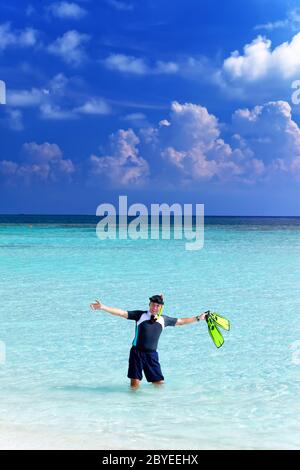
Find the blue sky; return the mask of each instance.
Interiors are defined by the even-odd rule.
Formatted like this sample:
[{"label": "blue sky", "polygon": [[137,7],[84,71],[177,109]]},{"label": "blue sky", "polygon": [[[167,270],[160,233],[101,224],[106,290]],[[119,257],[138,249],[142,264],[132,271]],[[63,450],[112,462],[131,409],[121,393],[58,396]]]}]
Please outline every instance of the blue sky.
[{"label": "blue sky", "polygon": [[95,213],[97,205],[103,202],[116,203],[119,195],[127,194],[129,202],[182,202],[205,203],[205,214],[244,215],[299,215],[300,177],[300,104],[292,96],[300,87],[300,36],[300,7],[293,1],[273,0],[225,1],[203,0],[147,1],[103,0],[28,2],[21,9],[18,2],[4,0],[0,6],[0,79],[6,83],[6,104],[0,105],[0,212],[8,213]]}]

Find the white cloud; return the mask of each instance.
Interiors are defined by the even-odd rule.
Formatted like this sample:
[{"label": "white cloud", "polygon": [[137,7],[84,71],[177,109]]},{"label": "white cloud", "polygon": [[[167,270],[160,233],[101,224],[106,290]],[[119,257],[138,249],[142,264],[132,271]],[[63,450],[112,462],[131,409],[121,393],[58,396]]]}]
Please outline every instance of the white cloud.
[{"label": "white cloud", "polygon": [[260,80],[270,79],[284,80],[299,76],[300,72],[300,32],[292,38],[291,42],[285,42],[276,47],[272,50],[271,45],[271,41],[265,37],[259,36],[249,44],[245,45],[243,55],[236,51],[234,51],[231,56],[224,60],[222,72],[224,77],[232,81],[246,83],[256,82]]},{"label": "white cloud", "polygon": [[84,44],[90,39],[90,35],[78,33],[75,29],[67,32],[62,36],[58,38],[55,42],[48,46],[48,51],[53,54],[58,56],[62,59],[67,63],[71,65],[77,66],[81,64],[86,58],[86,54],[84,48]]},{"label": "white cloud", "polygon": [[282,28],[288,26],[288,21],[286,20],[277,20],[279,21],[264,23],[266,24],[260,24],[254,27],[255,30],[260,30],[265,29],[263,30],[271,31],[275,29]]},{"label": "white cloud", "polygon": [[116,70],[120,72],[133,73],[131,74],[143,75],[148,73],[148,67],[143,59],[136,58],[132,56],[128,56],[121,54],[112,54],[104,60],[105,67],[111,70]]},{"label": "white cloud", "polygon": [[[176,186],[187,184],[195,187],[203,182],[228,182],[237,181],[243,184],[253,184],[265,181],[275,181],[279,178],[296,179],[300,181],[300,128],[292,117],[290,105],[284,101],[271,101],[262,105],[236,110],[233,114],[231,124],[226,127],[226,140],[222,134],[224,128],[217,118],[204,107],[198,104],[173,102],[169,115],[159,121],[156,127],[145,127],[146,116],[140,112],[125,116],[126,120],[137,123],[138,131],[120,129],[110,136],[109,150],[99,155],[91,155],[89,159],[90,174],[99,181],[122,187],[141,187],[147,183],[150,172],[149,162],[155,162],[154,169],[156,173],[159,165],[160,175],[164,174],[167,182]],[[71,175],[75,170],[72,161],[64,158],[61,150],[56,144],[28,142],[24,146],[24,150],[30,161],[20,165],[6,160],[0,163],[2,174],[13,174],[27,179],[33,176],[45,180],[53,180],[61,175]],[[94,100],[84,110],[89,113],[101,110],[101,101]],[[54,118],[63,118],[60,114],[62,110],[51,108],[49,114],[54,114]]]},{"label": "white cloud", "polygon": [[34,180],[46,182],[47,181],[56,181],[63,177],[70,178],[75,171],[75,168],[72,160],[63,158],[62,152],[58,145],[46,142],[42,144],[38,144],[35,142],[32,142],[23,144],[23,149],[25,153],[29,158],[28,162],[21,163],[5,160],[0,161],[0,173],[10,181],[15,181],[20,179],[24,181],[28,184]]},{"label": "white cloud", "polygon": [[100,98],[92,98],[85,102],[82,106],[75,108],[75,110],[73,111],[84,114],[99,115],[103,115],[110,114],[111,112],[111,108],[105,100]]},{"label": "white cloud", "polygon": [[68,84],[69,84],[69,79],[62,73],[58,73],[50,80],[49,85],[51,92],[57,95],[64,95]]},{"label": "white cloud", "polygon": [[115,9],[121,11],[129,11],[133,10],[133,5],[124,1],[116,0],[106,0],[106,3],[113,7]]},{"label": "white cloud", "polygon": [[148,127],[150,126],[146,127],[142,127],[139,131],[139,135],[141,138],[142,142],[145,142],[150,148],[155,149],[156,154],[157,153],[157,149],[159,145],[158,133],[158,129],[154,127]]},{"label": "white cloud", "polygon": [[5,50],[8,46],[17,44],[17,38],[16,34],[11,31],[10,23],[5,23],[0,25],[0,50]]},{"label": "white cloud", "polygon": [[15,162],[4,160],[0,160],[0,174],[7,176],[15,175],[17,172],[18,166]]},{"label": "white cloud", "polygon": [[[230,127],[232,135],[228,137],[226,142],[222,137],[222,127],[215,116],[209,113],[205,107],[190,103],[181,104],[177,102],[172,103],[171,112],[166,125],[160,123],[158,127],[147,133],[145,141],[149,146],[152,142],[154,149],[149,150],[149,155],[160,154],[169,167],[168,173],[171,179],[171,167],[176,170],[174,181],[185,183],[193,181],[239,181],[244,184],[252,184],[285,175],[289,178],[300,179],[300,129],[292,117],[289,103],[282,101],[266,103],[262,106],[257,106],[252,109],[239,109],[233,114],[232,123]],[[140,134],[145,137],[144,128]]]},{"label": "white cloud", "polygon": [[231,178],[244,173],[244,168],[239,164],[240,156],[240,151],[235,150],[221,138],[220,126],[216,117],[208,112],[206,108],[201,106],[190,103],[181,104],[173,101],[171,109],[171,114],[167,125],[160,125],[159,129],[158,138],[162,149],[161,153],[163,158],[170,164],[176,168],[185,178],[192,180],[209,180],[215,177],[222,180]]},{"label": "white cloud", "polygon": [[63,109],[58,105],[53,104],[49,103],[45,103],[40,106],[41,117],[44,119],[55,120],[62,120],[75,119],[78,117],[76,113],[72,110],[67,109]]},{"label": "white cloud", "polygon": [[43,144],[38,144],[35,142],[32,142],[23,144],[23,148],[27,154],[31,156],[35,160],[39,161],[48,162],[51,160],[58,159],[62,158],[62,152],[60,148],[57,144],[51,144],[47,142]]},{"label": "white cloud", "polygon": [[112,54],[103,61],[105,67],[111,70],[117,70],[115,71],[126,73],[138,75],[155,74],[173,74],[179,72],[179,65],[174,62],[168,62],[158,61],[151,66],[142,58],[138,58],[133,56],[129,56],[122,54]]},{"label": "white cloud", "polygon": [[19,41],[18,41],[20,45],[26,47],[33,46],[36,44],[37,40],[37,33],[34,29],[30,28],[27,28],[27,29],[21,32],[19,36]]},{"label": "white cloud", "polygon": [[[151,177],[176,187],[188,185],[194,187],[204,182],[238,182],[242,185],[251,185],[267,181],[275,181],[282,177],[300,179],[300,129],[292,118],[290,105],[283,101],[275,101],[249,109],[239,109],[232,115],[232,122],[226,129],[226,141],[222,135],[223,125],[219,123],[218,119],[203,106],[191,103],[182,104],[177,102],[172,103],[170,115],[160,121],[156,127],[144,127],[142,121],[137,131],[121,129],[110,137],[111,148],[107,155],[99,156],[91,155],[92,174],[108,180],[115,186],[129,186],[147,183],[151,168],[148,162],[155,162],[155,173],[160,168],[160,176]],[[143,115],[134,118],[147,118]]]},{"label": "white cloud", "polygon": [[95,155],[91,155],[90,159],[92,175],[99,176],[108,180],[113,186],[119,186],[142,185],[145,181],[149,173],[149,167],[147,162],[139,154],[138,146],[139,142],[139,139],[132,129],[124,130],[120,129],[114,134],[110,135],[110,142],[111,150],[110,155],[99,157]]},{"label": "white cloud", "polygon": [[28,47],[36,45],[38,32],[32,28],[28,28],[21,30],[12,30],[10,22],[7,22],[0,24],[0,51],[5,49],[10,46],[21,47]]},{"label": "white cloud", "polygon": [[21,131],[24,129],[23,120],[23,115],[21,111],[17,109],[7,108],[6,109],[6,115],[7,117],[5,122],[9,128],[15,131]]},{"label": "white cloud", "polygon": [[24,89],[23,90],[11,89],[9,88],[7,91],[7,106],[28,107],[34,107],[44,105],[53,105],[52,101],[56,99],[64,98],[70,81],[64,74],[60,73],[52,78],[49,82],[45,84],[43,88],[32,88],[28,90]]},{"label": "white cloud", "polygon": [[123,119],[123,120],[128,122],[131,123],[132,126],[139,127],[147,126],[148,124],[146,115],[143,113],[137,112],[135,113],[130,113],[124,116]]},{"label": "white cloud", "polygon": [[[73,119],[76,117],[76,113],[71,109],[61,109],[63,108],[56,102],[64,98],[65,93],[65,89],[68,83],[68,79],[62,74],[57,74],[54,78],[49,81],[45,87],[41,88],[33,88],[30,90],[19,90],[9,89],[7,93],[7,110],[13,106],[21,108],[36,107],[38,108],[43,118],[48,119]],[[16,110],[11,111],[10,120],[11,121],[13,115],[14,128],[23,128],[23,123],[20,127],[19,123],[21,118],[20,111],[15,109]]]},{"label": "white cloud", "polygon": [[82,115],[106,115],[112,112],[110,104],[104,98],[98,97],[86,97],[84,102],[83,94],[81,90],[77,95],[77,89],[72,87],[77,84],[76,79],[68,78],[63,74],[59,73],[52,78],[41,88],[33,88],[30,90],[16,90],[10,89],[7,94],[7,109],[11,106],[22,108],[35,107],[39,109],[40,115],[43,119],[56,120],[62,120],[77,119]]},{"label": "white cloud", "polygon": [[166,119],[162,119],[164,120],[159,121],[159,126],[164,126],[168,127],[172,124]]},{"label": "white cloud", "polygon": [[8,90],[7,95],[7,105],[12,106],[25,107],[36,106],[40,104],[43,100],[44,94],[42,90],[34,88],[30,90]]},{"label": "white cloud", "polygon": [[179,71],[179,67],[177,63],[173,62],[169,62],[157,61],[155,69],[154,68],[154,73],[163,74],[171,74],[176,73]]},{"label": "white cloud", "polygon": [[131,113],[127,115],[122,119],[129,121],[134,120],[144,121],[146,119],[146,115],[143,113]]},{"label": "white cloud", "polygon": [[61,2],[56,2],[52,4],[48,7],[47,8],[53,15],[53,16],[64,19],[80,19],[82,18],[86,15],[87,11],[77,4],[72,2],[67,2],[63,1]]},{"label": "white cloud", "polygon": [[275,172],[283,172],[288,174],[297,178],[300,176],[298,165],[300,154],[300,129],[297,124],[292,118],[291,109],[290,105],[284,101],[268,102],[261,106],[256,106],[252,109],[240,109],[235,112],[233,116],[233,126],[236,133],[241,136],[248,148],[255,156],[259,160],[263,162],[269,175]]},{"label": "white cloud", "polygon": [[299,30],[300,22],[300,8],[296,8],[289,11],[288,12],[286,18],[272,22],[267,22],[269,23],[262,24],[255,26],[254,30],[263,30],[272,31],[276,29],[285,28],[290,28],[294,31],[295,31]]}]

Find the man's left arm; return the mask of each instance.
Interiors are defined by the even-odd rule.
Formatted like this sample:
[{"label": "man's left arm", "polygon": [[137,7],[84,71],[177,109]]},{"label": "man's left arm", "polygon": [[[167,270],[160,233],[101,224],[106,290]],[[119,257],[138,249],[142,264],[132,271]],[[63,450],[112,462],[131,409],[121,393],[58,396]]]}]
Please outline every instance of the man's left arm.
[{"label": "man's left arm", "polygon": [[178,318],[176,323],[175,326],[182,326],[193,323],[197,323],[198,321],[202,321],[206,319],[207,312],[206,314],[206,312],[196,316],[187,318]]}]

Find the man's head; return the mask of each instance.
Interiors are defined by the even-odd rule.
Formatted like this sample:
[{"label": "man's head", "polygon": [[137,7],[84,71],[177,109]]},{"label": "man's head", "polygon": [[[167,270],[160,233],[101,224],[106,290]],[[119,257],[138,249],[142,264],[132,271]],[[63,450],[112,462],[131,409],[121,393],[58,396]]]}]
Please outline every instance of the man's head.
[{"label": "man's head", "polygon": [[158,295],[153,295],[153,296],[149,298],[150,303],[149,304],[149,309],[151,314],[155,316],[159,314],[160,310],[164,304],[163,298],[162,294]]}]

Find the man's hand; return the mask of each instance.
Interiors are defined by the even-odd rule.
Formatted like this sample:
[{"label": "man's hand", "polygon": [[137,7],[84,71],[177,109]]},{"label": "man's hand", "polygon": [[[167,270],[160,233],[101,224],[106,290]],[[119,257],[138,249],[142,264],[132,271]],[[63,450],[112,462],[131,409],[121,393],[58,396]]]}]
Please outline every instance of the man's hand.
[{"label": "man's hand", "polygon": [[207,313],[206,312],[201,314],[199,316],[200,321],[201,320],[206,320]]},{"label": "man's hand", "polygon": [[188,318],[179,318],[177,319],[176,326],[181,326],[196,322],[199,320],[206,320],[206,315],[207,317],[208,312],[204,312],[204,313]]},{"label": "man's hand", "polygon": [[104,305],[101,301],[97,300],[96,299],[95,303],[90,304],[91,309],[96,310],[101,310],[116,316],[122,317],[128,319],[128,312],[125,310],[117,308],[111,307]]},{"label": "man's hand", "polygon": [[102,308],[102,303],[100,301],[96,300],[95,303],[90,304],[91,309],[96,310],[101,310]]}]

